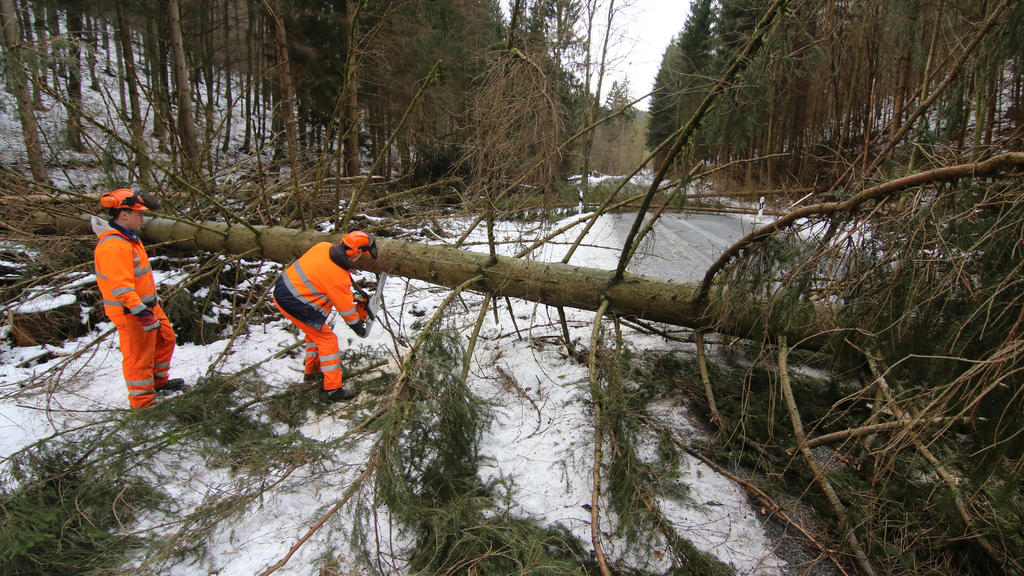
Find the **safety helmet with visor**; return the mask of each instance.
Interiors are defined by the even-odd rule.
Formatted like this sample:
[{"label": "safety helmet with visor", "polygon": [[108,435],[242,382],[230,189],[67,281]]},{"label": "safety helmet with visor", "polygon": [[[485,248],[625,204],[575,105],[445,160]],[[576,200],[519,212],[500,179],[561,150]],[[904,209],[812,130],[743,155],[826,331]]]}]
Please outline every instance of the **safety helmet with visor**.
[{"label": "safety helmet with visor", "polygon": [[375,239],[372,234],[362,231],[353,231],[348,233],[343,237],[341,242],[346,248],[346,255],[352,258],[356,258],[359,253],[368,253],[373,259],[377,259],[378,251]]},{"label": "safety helmet with visor", "polygon": [[122,188],[104,193],[101,197],[100,202],[103,207],[113,210],[120,210],[124,209],[137,210],[144,210],[157,209],[159,206],[159,201],[150,195],[127,188]]}]

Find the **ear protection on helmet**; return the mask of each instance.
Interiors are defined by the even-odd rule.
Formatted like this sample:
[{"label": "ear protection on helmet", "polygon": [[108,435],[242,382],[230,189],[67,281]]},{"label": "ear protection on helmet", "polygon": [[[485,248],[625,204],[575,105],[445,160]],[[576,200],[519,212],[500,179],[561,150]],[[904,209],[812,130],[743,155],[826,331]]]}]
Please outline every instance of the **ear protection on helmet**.
[{"label": "ear protection on helmet", "polygon": [[121,209],[144,210],[157,209],[159,206],[159,200],[153,196],[146,193],[140,193],[128,188],[122,188],[113,191],[104,193],[101,197],[100,202],[103,207],[114,209]]},{"label": "ear protection on helmet", "polygon": [[348,232],[342,239],[342,244],[346,245],[346,254],[353,259],[358,253],[368,253],[373,259],[377,259],[378,253],[375,238],[372,234],[361,231]]}]

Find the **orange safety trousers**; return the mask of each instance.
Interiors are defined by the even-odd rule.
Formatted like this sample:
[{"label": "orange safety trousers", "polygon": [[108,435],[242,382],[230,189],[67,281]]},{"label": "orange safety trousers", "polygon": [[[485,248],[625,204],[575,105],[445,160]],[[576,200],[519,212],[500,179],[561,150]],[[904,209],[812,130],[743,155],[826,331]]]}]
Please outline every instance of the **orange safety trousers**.
[{"label": "orange safety trousers", "polygon": [[305,335],[306,351],[304,369],[304,374],[311,374],[322,371],[324,377],[323,384],[323,390],[328,391],[339,389],[343,387],[340,352],[337,336],[326,322],[320,329],[314,328],[291,315],[280,306],[275,299],[275,304],[285,317],[294,323]]},{"label": "orange safety trousers", "polygon": [[144,330],[140,321],[131,314],[123,313],[110,317],[117,329],[123,359],[122,367],[131,407],[135,409],[144,408],[154,403],[156,392],[165,385],[169,377],[168,373],[175,345],[175,334],[167,317],[161,307],[158,305],[150,309],[161,322],[159,329],[149,332]]}]

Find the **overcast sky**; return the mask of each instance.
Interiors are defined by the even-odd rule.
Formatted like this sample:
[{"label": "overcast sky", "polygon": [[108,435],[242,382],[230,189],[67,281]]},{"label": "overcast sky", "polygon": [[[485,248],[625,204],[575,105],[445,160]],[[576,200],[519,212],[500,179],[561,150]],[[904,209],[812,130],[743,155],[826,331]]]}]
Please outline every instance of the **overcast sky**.
[{"label": "overcast sky", "polygon": [[[689,12],[690,0],[616,0],[616,8],[622,12],[613,19],[614,35],[608,75],[601,89],[606,93],[613,80],[629,79],[631,95],[635,98],[650,91],[664,52],[673,36],[681,31]],[[511,0],[500,0],[507,16]],[[646,109],[648,104],[646,100],[637,106]],[[606,8],[609,0],[601,0],[602,8]],[[605,22],[606,16],[602,15],[598,21]]]},{"label": "overcast sky", "polygon": [[[609,76],[603,91],[606,91],[612,80],[628,77],[631,95],[635,98],[650,91],[666,48],[673,37],[681,31],[689,12],[690,0],[631,0],[613,23],[613,29],[617,28],[621,36],[615,49],[616,58],[612,61]],[[647,109],[647,100],[637,106]],[[624,4],[621,0],[617,0],[616,5]]]}]

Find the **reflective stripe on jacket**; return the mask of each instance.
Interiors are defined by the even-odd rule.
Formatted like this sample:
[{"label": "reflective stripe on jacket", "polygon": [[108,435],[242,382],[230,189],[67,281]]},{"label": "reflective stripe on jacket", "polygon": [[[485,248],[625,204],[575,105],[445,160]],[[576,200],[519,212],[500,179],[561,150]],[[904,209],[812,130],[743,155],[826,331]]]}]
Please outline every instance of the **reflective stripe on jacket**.
[{"label": "reflective stripe on jacket", "polygon": [[285,271],[277,280],[274,291],[274,298],[282,309],[303,322],[316,329],[320,329],[326,322],[329,314],[335,307],[346,322],[351,325],[359,322],[352,293],[352,280],[349,271],[330,257],[331,242],[321,242],[311,248]]},{"label": "reflective stripe on jacket", "polygon": [[140,241],[131,239],[101,218],[94,216],[92,220],[92,228],[99,238],[94,254],[97,284],[100,290],[106,314],[110,318],[127,313],[137,314],[157,304],[156,288],[151,266],[145,249]]}]

